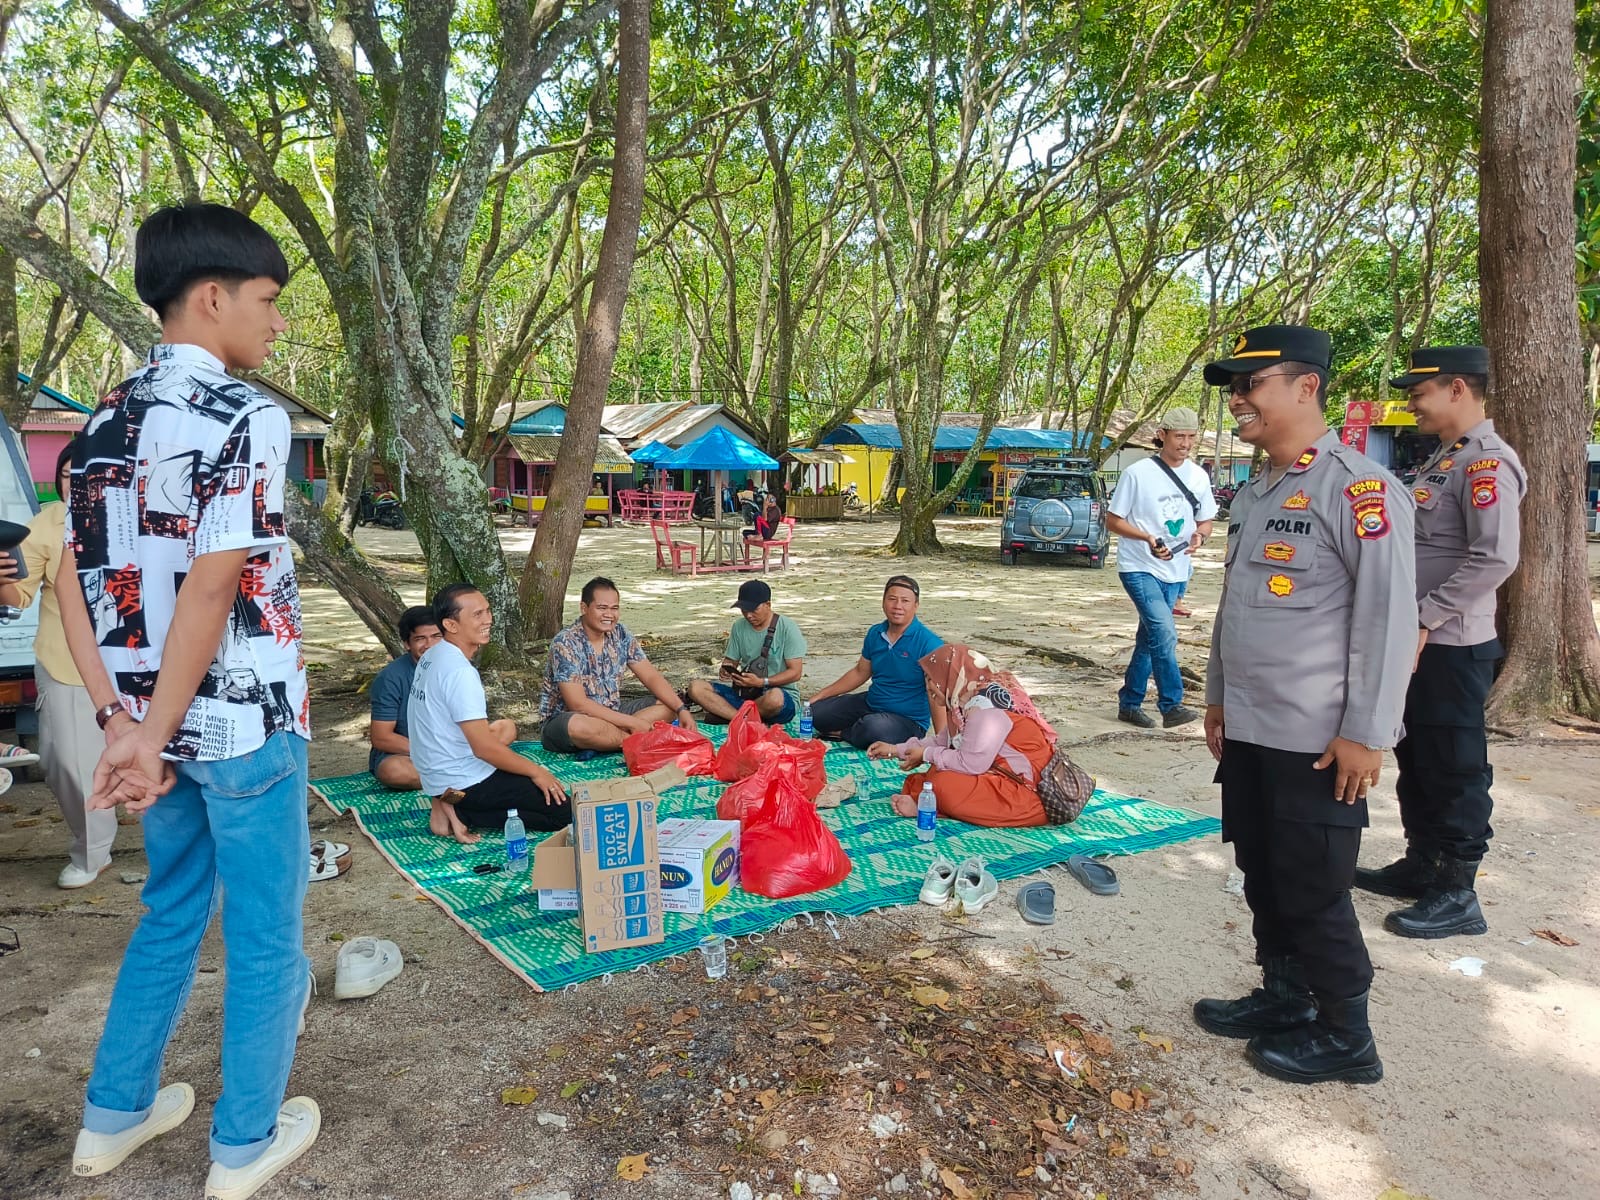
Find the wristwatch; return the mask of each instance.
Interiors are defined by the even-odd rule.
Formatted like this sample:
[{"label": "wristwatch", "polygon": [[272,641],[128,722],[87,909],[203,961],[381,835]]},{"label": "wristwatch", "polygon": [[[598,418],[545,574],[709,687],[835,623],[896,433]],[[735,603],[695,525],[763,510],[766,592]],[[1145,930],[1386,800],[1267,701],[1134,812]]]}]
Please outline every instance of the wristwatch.
[{"label": "wristwatch", "polygon": [[770,688],[770,677],[763,677],[763,685],[764,689]]},{"label": "wristwatch", "polygon": [[118,714],[126,711],[120,703],[110,703],[96,710],[94,716],[98,727],[103,731],[111,720]]}]

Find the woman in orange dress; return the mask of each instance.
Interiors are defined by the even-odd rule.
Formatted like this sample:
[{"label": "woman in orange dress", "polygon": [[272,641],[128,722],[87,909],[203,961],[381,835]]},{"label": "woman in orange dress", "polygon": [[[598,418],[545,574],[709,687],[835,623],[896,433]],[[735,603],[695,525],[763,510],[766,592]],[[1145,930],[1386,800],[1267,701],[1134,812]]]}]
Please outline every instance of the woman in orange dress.
[{"label": "woman in orange dress", "polygon": [[925,773],[908,774],[901,793],[893,798],[894,811],[905,817],[916,818],[916,798],[924,783],[932,783],[939,814],[975,825],[998,827],[1042,826],[1048,822],[1035,783],[1052,755],[1055,735],[1011,673],[995,669],[987,658],[963,644],[946,644],[920,659],[930,697],[950,714],[945,732],[896,744],[874,743],[867,753],[877,759],[897,758],[907,773],[926,765]]}]

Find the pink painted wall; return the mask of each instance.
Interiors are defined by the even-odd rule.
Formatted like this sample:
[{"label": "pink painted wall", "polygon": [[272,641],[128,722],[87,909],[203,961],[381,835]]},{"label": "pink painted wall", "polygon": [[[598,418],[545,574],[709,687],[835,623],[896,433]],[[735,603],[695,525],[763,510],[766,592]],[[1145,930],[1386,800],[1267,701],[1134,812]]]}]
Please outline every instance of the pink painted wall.
[{"label": "pink painted wall", "polygon": [[30,432],[25,435],[26,449],[31,477],[35,484],[50,489],[53,493],[54,485],[53,474],[57,458],[72,435],[67,431],[57,432]]}]

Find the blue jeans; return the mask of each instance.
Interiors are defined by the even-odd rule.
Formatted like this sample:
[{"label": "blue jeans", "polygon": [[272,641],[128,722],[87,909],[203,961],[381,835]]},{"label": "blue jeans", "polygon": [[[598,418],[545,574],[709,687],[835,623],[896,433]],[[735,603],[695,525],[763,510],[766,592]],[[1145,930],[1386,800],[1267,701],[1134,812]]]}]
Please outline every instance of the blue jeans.
[{"label": "blue jeans", "polygon": [[214,1109],[210,1141],[211,1159],[229,1168],[244,1167],[265,1151],[273,1138],[295,1051],[298,1019],[309,990],[309,960],[303,951],[302,910],[308,883],[307,742],[290,732],[280,732],[251,754],[221,761],[176,764],[177,784],[143,816],[149,875],[141,896],[146,909],[125,952],[87,1089],[83,1126],[93,1132],[115,1134],[144,1121],[154,1103],[166,1048],[188,1001],[204,933],[220,905],[226,967],[221,1055],[222,1090]]},{"label": "blue jeans", "polygon": [[1125,673],[1124,685],[1118,692],[1119,710],[1134,710],[1142,706],[1150,678],[1153,672],[1157,689],[1159,711],[1164,714],[1179,706],[1184,696],[1183,684],[1177,657],[1177,633],[1171,606],[1185,591],[1186,584],[1166,582],[1146,572],[1120,573],[1120,579],[1140,615],[1134,650]]},{"label": "blue jeans", "polygon": [[[766,690],[779,690],[783,700],[783,706],[777,714],[771,717],[762,717],[763,723],[774,724],[786,724],[795,717],[797,710],[793,697],[788,691],[774,688],[770,688]],[[746,702],[732,687],[717,681],[712,681],[711,686],[722,700],[737,710]]]},{"label": "blue jeans", "polygon": [[819,736],[835,736],[863,750],[880,741],[898,744],[910,739],[923,736],[927,728],[912,718],[896,713],[871,709],[865,691],[821,700],[813,705],[814,732]]}]

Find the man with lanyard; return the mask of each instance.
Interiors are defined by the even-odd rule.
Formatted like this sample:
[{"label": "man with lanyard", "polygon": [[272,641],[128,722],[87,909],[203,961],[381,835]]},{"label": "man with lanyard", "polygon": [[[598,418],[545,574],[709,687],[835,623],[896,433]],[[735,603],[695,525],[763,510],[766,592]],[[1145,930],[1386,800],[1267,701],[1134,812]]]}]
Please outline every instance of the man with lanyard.
[{"label": "man with lanyard", "polygon": [[1140,620],[1133,650],[1118,697],[1118,720],[1149,729],[1156,723],[1142,708],[1149,679],[1154,674],[1163,726],[1169,728],[1192,722],[1200,715],[1182,703],[1184,695],[1173,610],[1194,570],[1192,555],[1210,534],[1217,508],[1206,473],[1188,459],[1198,438],[1198,419],[1193,409],[1182,407],[1169,410],[1158,433],[1159,454],[1130,466],[1120,477],[1108,507],[1107,526],[1118,538],[1118,575],[1135,606]]},{"label": "man with lanyard", "polygon": [[[677,720],[684,728],[695,730],[695,721],[673,687],[647,657],[639,641],[620,622],[620,593],[611,579],[596,576],[581,591],[579,619],[552,638],[545,671],[540,705],[542,747],[555,753],[617,752],[628,735],[650,729],[655,722]],[[622,700],[619,688],[624,671],[632,673],[653,696]]]},{"label": "man with lanyard", "polygon": [[1383,750],[1396,744],[1416,642],[1411,495],[1376,463],[1343,444],[1323,419],[1331,346],[1327,333],[1298,326],[1266,326],[1241,335],[1230,356],[1205,367],[1206,383],[1226,387],[1240,439],[1266,452],[1268,468],[1236,496],[1231,509],[1226,572],[1207,673],[1205,727],[1222,791],[1223,839],[1232,843],[1250,909],[1263,986],[1239,999],[1197,1001],[1194,1018],[1211,1033],[1250,1040],[1246,1055],[1258,1069],[1292,1082],[1377,1081],[1383,1073],[1366,1014],[1372,971],[1350,896],[1369,788],[1379,774]]},{"label": "man with lanyard", "polygon": [[[815,730],[818,737],[841,739],[863,750],[880,741],[897,744],[926,735],[931,724],[935,733],[944,732],[944,712],[932,710],[920,659],[943,644],[943,640],[917,618],[921,590],[915,578],[895,574],[885,584],[882,605],[885,620],[867,630],[857,664],[811,697]],[[865,693],[854,691],[865,683],[869,685]]]},{"label": "man with lanyard", "polygon": [[1404,737],[1396,748],[1399,805],[1407,843],[1404,857],[1384,868],[1356,870],[1356,886],[1379,894],[1419,899],[1415,905],[1389,913],[1384,926],[1397,935],[1426,939],[1488,931],[1475,894],[1475,877],[1490,836],[1492,769],[1488,762],[1483,706],[1502,650],[1495,631],[1496,590],[1517,567],[1520,544],[1519,508],[1527,482],[1520,460],[1485,417],[1484,399],[1490,368],[1488,350],[1479,346],[1418,348],[1407,372],[1389,383],[1404,392],[1420,432],[1438,435],[1441,445],[1416,477],[1413,493],[1417,508],[1416,559],[1420,652],[1407,694]]}]

